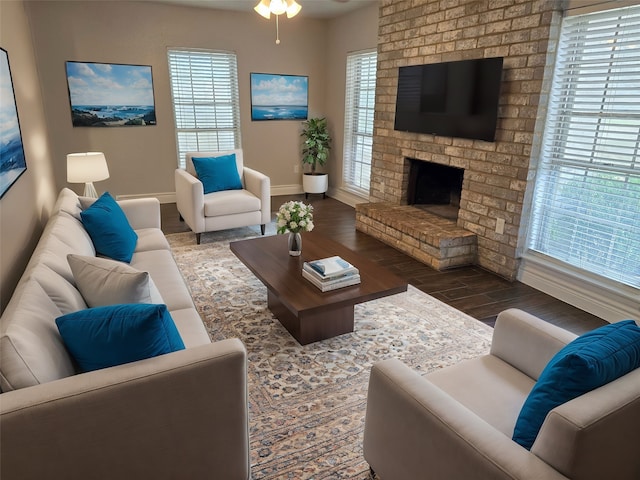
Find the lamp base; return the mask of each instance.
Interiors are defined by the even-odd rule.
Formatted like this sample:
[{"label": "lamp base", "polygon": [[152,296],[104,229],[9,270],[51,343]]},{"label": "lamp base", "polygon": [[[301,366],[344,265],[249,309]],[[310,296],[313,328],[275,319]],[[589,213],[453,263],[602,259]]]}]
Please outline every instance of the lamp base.
[{"label": "lamp base", "polygon": [[96,190],[93,184],[93,182],[86,182],[85,185],[83,196],[88,197],[94,198],[98,198],[98,195]]}]

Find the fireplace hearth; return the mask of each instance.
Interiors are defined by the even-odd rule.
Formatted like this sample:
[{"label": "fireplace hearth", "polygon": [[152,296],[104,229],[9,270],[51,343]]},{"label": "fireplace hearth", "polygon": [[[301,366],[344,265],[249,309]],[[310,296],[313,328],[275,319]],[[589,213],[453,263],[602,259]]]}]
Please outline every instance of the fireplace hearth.
[{"label": "fireplace hearth", "polygon": [[415,159],[407,159],[410,165],[407,192],[407,204],[448,219],[457,220],[460,203],[464,171],[463,169]]}]

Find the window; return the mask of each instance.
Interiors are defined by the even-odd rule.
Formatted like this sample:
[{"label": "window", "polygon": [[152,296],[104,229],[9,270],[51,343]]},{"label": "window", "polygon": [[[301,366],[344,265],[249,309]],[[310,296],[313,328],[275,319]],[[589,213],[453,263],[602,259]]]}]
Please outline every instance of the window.
[{"label": "window", "polygon": [[185,168],[185,153],[195,151],[224,151],[241,147],[240,128],[239,101],[236,58],[235,53],[198,50],[169,50],[168,54],[171,86],[176,126],[178,153],[178,166]]},{"label": "window", "polygon": [[637,94],[640,90],[640,7],[636,6],[565,18],[563,22],[547,118],[543,138],[542,154],[534,194],[528,248],[588,272],[635,287],[640,287],[640,98]]},{"label": "window", "polygon": [[377,55],[375,51],[368,51],[350,54],[347,59],[346,88],[344,145],[343,176],[344,186],[368,197],[370,185],[374,117]]}]

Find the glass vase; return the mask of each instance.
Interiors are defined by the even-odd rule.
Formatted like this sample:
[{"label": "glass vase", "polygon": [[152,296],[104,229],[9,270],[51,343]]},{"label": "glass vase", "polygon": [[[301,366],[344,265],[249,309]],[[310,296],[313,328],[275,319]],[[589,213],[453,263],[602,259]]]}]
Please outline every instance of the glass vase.
[{"label": "glass vase", "polygon": [[302,248],[302,238],[300,232],[290,232],[288,238],[288,247],[290,256],[300,256]]}]

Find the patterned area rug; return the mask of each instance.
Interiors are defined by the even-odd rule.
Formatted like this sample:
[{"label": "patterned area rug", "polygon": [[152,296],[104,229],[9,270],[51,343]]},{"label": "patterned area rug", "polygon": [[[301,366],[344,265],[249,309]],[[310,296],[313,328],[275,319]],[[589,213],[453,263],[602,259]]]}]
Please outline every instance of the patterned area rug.
[{"label": "patterned area rug", "polygon": [[229,250],[229,241],[257,236],[258,231],[249,228],[202,235],[202,245],[195,245],[194,235],[190,233],[168,235],[176,260],[191,291],[194,301],[213,341],[238,336],[247,347],[249,363],[250,440],[252,479],[369,479],[369,470],[362,454],[362,439],[369,372],[372,364],[378,360],[395,357],[417,370],[424,373],[488,352],[492,333],[491,328],[410,286],[408,292],[358,305],[355,309],[355,332],[301,347],[271,314],[266,305],[266,288]]}]

